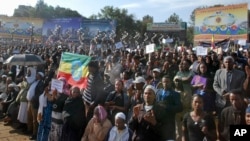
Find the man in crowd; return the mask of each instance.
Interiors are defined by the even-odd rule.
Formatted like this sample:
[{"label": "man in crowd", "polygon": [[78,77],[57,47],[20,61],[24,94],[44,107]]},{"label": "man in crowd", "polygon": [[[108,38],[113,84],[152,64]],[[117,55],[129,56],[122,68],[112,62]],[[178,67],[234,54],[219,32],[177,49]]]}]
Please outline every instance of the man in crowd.
[{"label": "man in crowd", "polygon": [[93,111],[95,107],[99,104],[104,104],[106,98],[104,94],[104,83],[102,78],[99,72],[99,66],[97,61],[92,61],[88,64],[89,74],[87,82],[87,86],[83,93],[83,98],[85,106],[85,111],[87,119],[88,122],[93,116]]},{"label": "man in crowd", "polygon": [[228,100],[229,93],[232,89],[236,89],[240,91],[244,90],[243,89],[243,84],[245,79],[245,75],[244,72],[233,68],[234,63],[234,59],[230,56],[226,56],[223,60],[223,63],[225,67],[226,68],[217,70],[215,75],[214,80],[213,87],[217,94],[216,98],[218,102],[219,100],[220,102],[221,108],[223,108],[230,105],[229,98]]},{"label": "man in crowd", "polygon": [[39,105],[39,96],[43,93],[44,89],[44,84],[43,80],[44,74],[43,72],[38,72],[36,75],[36,81],[32,83],[29,89],[27,94],[28,106],[28,131],[31,132],[32,132],[32,136],[29,138],[32,140],[36,139],[38,127],[37,116]]}]

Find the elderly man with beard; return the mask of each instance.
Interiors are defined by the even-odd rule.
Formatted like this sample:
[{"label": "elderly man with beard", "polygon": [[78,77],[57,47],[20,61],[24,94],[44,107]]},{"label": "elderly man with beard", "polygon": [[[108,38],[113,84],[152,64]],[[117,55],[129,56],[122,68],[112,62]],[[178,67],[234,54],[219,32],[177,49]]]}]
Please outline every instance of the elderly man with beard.
[{"label": "elderly man with beard", "polygon": [[112,127],[108,134],[106,138],[106,141],[132,141],[132,137],[133,133],[131,129],[129,129],[126,125],[126,117],[124,113],[120,112],[115,115],[115,126]]},{"label": "elderly man with beard", "polygon": [[154,87],[155,86],[149,85],[145,87],[144,94],[143,93],[144,102],[141,104],[136,105],[133,109],[133,115],[129,122],[129,126],[131,130],[133,130],[134,134],[133,135],[133,141],[151,141],[155,140],[160,141],[165,141],[169,139],[163,134],[166,134],[166,129],[168,122],[165,108],[157,104],[156,99],[156,91]]}]

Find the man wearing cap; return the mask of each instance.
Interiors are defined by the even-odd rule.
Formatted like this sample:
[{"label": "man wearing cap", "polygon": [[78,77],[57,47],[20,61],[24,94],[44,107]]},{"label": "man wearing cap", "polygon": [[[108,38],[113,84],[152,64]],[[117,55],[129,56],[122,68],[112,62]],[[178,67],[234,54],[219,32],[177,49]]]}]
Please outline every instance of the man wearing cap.
[{"label": "man wearing cap", "polygon": [[160,81],[160,74],[161,72],[159,68],[154,68],[153,71],[153,76],[152,74],[153,77],[153,81],[152,79],[151,85],[153,85],[156,89],[158,85],[158,84]]},{"label": "man wearing cap", "polygon": [[120,112],[115,115],[115,126],[112,127],[107,136],[106,141],[132,141],[133,131],[126,126],[126,117],[124,113]]},{"label": "man wearing cap", "polygon": [[147,85],[144,91],[143,97],[144,101],[142,104],[139,104],[133,107],[133,115],[129,122],[129,128],[134,131],[133,140],[140,141],[154,141],[152,140],[158,141],[167,140],[169,139],[165,137],[166,132],[165,129],[167,125],[166,123],[166,119],[167,115],[166,114],[165,109],[156,103],[156,91],[155,87],[151,85]]},{"label": "man wearing cap", "polygon": [[130,97],[129,98],[130,104],[129,102],[128,114],[128,118],[129,120],[132,115],[133,113],[133,107],[137,105],[138,104],[139,104],[143,103],[143,99],[142,94],[143,96],[143,91],[146,85],[146,81],[142,76],[138,76],[133,82],[135,90],[135,94]]},{"label": "man wearing cap", "polygon": [[36,76],[36,80],[32,83],[27,93],[27,95],[26,97],[28,101],[28,131],[31,132],[32,132],[32,136],[29,138],[32,140],[36,139],[37,131],[38,129],[37,114],[39,106],[39,96],[43,93],[44,89],[44,84],[43,80],[44,74],[43,72],[37,72]]}]

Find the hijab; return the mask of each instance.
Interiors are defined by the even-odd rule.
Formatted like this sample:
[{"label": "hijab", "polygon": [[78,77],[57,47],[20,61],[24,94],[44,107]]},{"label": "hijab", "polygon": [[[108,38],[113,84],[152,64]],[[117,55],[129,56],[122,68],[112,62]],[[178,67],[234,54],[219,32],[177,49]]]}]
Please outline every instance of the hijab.
[{"label": "hijab", "polygon": [[31,73],[31,75],[30,76],[26,76],[26,81],[27,79],[28,84],[30,84],[34,82],[36,78],[36,69],[31,67],[28,68],[28,69]]},{"label": "hijab", "polygon": [[104,122],[105,121],[107,117],[107,113],[106,109],[102,106],[98,105],[96,108],[98,109],[99,117],[98,117],[101,122]]}]

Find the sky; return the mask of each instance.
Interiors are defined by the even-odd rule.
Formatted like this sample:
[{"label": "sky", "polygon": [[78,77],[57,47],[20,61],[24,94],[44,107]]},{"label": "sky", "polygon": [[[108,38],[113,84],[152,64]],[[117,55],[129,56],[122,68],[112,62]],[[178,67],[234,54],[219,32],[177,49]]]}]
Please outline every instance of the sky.
[{"label": "sky", "polygon": [[[190,22],[190,16],[193,10],[198,7],[203,6],[211,6],[219,4],[227,5],[231,4],[248,3],[248,9],[250,9],[250,0],[44,0],[45,3],[54,7],[58,6],[66,8],[70,8],[71,10],[75,10],[83,16],[88,17],[94,14],[98,14],[98,12],[106,6],[113,6],[114,8],[118,8],[122,9],[123,8],[128,10],[128,14],[133,14],[136,20],[142,20],[142,16],[149,15],[154,18],[154,22],[164,22],[171,14],[175,13],[185,22]],[[5,15],[12,16],[14,12],[14,9],[18,8],[18,5],[22,5],[35,6],[38,0],[1,0],[0,9],[0,13]]]}]

